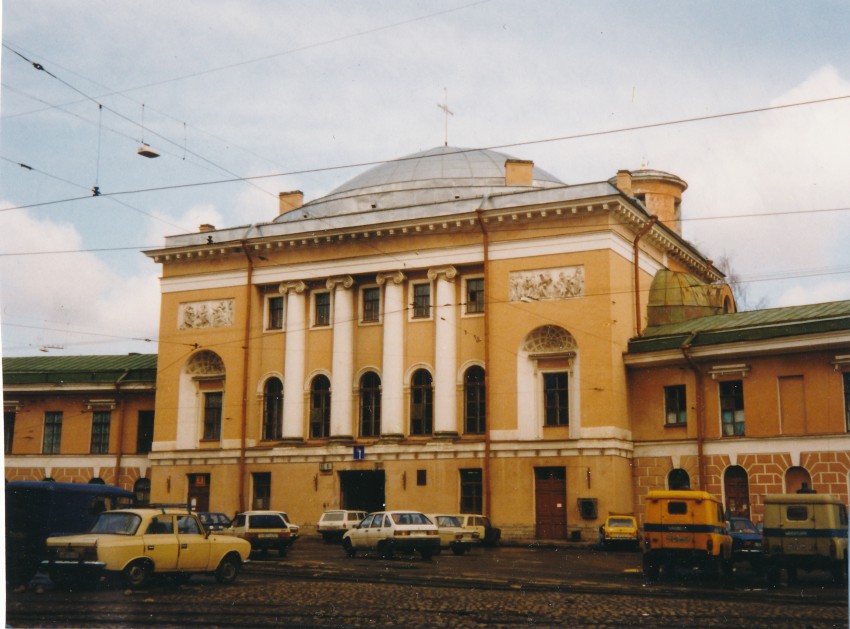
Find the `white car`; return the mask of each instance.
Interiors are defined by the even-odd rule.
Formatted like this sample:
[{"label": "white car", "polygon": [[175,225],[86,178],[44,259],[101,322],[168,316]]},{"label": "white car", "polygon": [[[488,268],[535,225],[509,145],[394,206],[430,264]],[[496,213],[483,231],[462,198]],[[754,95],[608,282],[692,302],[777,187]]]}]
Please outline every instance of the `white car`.
[{"label": "white car", "polygon": [[292,522],[286,512],[277,512],[281,515],[288,526],[291,533],[292,543],[299,537],[300,531],[300,526]]},{"label": "white car", "polygon": [[330,510],[323,513],[317,525],[317,530],[322,536],[325,542],[339,541],[347,531],[356,526],[367,515],[365,511],[337,510]]},{"label": "white car", "polygon": [[369,514],[354,528],[344,534],[342,544],[349,557],[354,557],[359,550],[368,551],[377,550],[383,558],[390,558],[395,552],[406,553],[418,552],[424,560],[429,560],[433,554],[439,551],[440,539],[438,528],[425,514],[413,511],[388,511]]},{"label": "white car", "polygon": [[476,530],[462,527],[460,521],[457,516],[451,515],[429,514],[428,517],[435,523],[438,528],[441,542],[440,543],[441,548],[449,548],[456,555],[462,555],[474,546],[481,544],[480,533]]}]

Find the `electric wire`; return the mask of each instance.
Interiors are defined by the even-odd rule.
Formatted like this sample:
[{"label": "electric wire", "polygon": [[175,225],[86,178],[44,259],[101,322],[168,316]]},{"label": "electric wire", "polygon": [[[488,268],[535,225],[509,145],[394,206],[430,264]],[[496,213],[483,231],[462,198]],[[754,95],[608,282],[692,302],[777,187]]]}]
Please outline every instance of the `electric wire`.
[{"label": "electric wire", "polygon": [[[792,108],[849,100],[849,94],[778,105],[775,105],[678,119],[611,129],[594,131],[500,144],[483,147],[460,149],[435,155],[435,158],[484,150],[494,150],[549,143],[569,141],[671,126],[681,125]],[[323,167],[209,181],[177,184],[103,193],[101,196],[118,196],[225,184],[239,182],[352,169],[423,159],[422,155],[382,160],[378,160]],[[70,201],[77,201],[79,197],[31,204],[0,208],[0,212],[37,207]]]}]

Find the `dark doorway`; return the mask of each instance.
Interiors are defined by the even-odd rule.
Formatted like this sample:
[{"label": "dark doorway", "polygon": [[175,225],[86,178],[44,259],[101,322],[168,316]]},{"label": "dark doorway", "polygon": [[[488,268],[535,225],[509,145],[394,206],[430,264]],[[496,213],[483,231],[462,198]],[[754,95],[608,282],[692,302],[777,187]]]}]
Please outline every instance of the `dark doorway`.
[{"label": "dark doorway", "polygon": [[154,411],[146,410],[138,412],[137,439],[137,453],[141,454],[145,454],[150,452],[152,448],[153,435],[154,429]]},{"label": "dark doorway", "polygon": [[537,539],[566,539],[567,535],[566,512],[566,471],[564,467],[546,467],[544,468],[535,468],[536,535]]},{"label": "dark doorway", "polygon": [[341,502],[341,508],[349,510],[363,510],[369,512],[385,510],[385,473],[382,469],[374,471],[340,471]]},{"label": "dark doorway", "polygon": [[193,510],[202,512],[209,511],[210,478],[210,474],[187,474],[188,484],[187,500]]},{"label": "dark doorway", "polygon": [[749,491],[747,470],[739,466],[730,466],[725,473],[725,480],[726,506],[727,515],[731,517],[741,517],[750,518]]}]

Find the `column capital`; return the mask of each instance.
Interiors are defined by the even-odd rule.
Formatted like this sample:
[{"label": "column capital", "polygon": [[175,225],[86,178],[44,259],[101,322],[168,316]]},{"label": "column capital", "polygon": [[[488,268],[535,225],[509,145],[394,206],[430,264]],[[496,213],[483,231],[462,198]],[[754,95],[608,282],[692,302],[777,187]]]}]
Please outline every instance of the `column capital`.
[{"label": "column capital", "polygon": [[453,266],[447,266],[445,267],[440,267],[429,269],[427,276],[429,280],[434,280],[440,278],[444,279],[447,281],[452,282],[458,273],[457,269]]},{"label": "column capital", "polygon": [[279,286],[279,293],[284,295],[289,292],[294,292],[298,294],[303,294],[308,288],[306,283],[300,280],[296,281],[283,282]]},{"label": "column capital", "polygon": [[337,287],[341,287],[345,289],[350,289],[354,284],[354,279],[350,276],[338,276],[326,279],[326,285],[329,290],[333,290]]},{"label": "column capital", "polygon": [[402,271],[396,271],[392,272],[386,272],[378,273],[376,277],[376,281],[379,286],[382,286],[386,283],[390,282],[396,285],[402,284],[406,279],[406,277]]}]

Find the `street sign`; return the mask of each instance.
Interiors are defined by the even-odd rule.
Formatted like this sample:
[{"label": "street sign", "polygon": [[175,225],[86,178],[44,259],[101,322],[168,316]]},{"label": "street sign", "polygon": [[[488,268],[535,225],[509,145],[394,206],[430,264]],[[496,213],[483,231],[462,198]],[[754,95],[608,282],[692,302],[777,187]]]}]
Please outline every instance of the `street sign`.
[{"label": "street sign", "polygon": [[365,460],[365,446],[353,446],[353,456],[354,460]]}]

